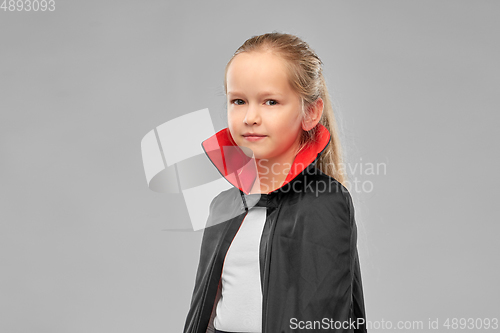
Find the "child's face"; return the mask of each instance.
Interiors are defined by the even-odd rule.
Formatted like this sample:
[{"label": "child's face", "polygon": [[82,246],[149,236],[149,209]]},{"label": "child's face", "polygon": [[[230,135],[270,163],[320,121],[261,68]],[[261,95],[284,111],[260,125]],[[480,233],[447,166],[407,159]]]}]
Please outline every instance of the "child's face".
[{"label": "child's face", "polygon": [[[282,59],[268,52],[247,52],[236,55],[228,69],[226,78],[227,82],[228,126],[231,134],[237,145],[250,148],[253,152],[256,159],[264,159],[273,160],[281,163],[295,157],[295,152],[298,147],[302,128],[301,101],[299,96],[288,83],[287,72]],[[260,138],[246,137],[246,133],[255,133],[264,136]]]}]

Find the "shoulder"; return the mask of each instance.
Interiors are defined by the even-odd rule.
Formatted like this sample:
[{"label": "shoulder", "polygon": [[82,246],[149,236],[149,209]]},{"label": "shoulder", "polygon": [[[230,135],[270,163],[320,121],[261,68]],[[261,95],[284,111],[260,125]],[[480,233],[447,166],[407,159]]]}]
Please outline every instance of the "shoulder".
[{"label": "shoulder", "polygon": [[210,210],[211,210],[215,207],[222,204],[226,204],[230,201],[234,200],[238,197],[239,193],[237,188],[233,187],[230,188],[221,192],[212,199],[210,206]]},{"label": "shoulder", "polygon": [[306,174],[302,179],[303,183],[302,188],[303,192],[301,208],[305,213],[311,217],[315,217],[322,223],[336,228],[341,227],[351,228],[354,221],[354,209],[350,192],[345,186],[334,178],[324,173],[317,168],[313,168],[314,172]]},{"label": "shoulder", "polygon": [[305,175],[303,179],[304,183],[304,191],[309,197],[313,197],[318,204],[335,204],[335,206],[339,206],[344,210],[349,211],[352,204],[352,198],[348,189],[340,182],[334,178],[326,174],[317,168],[313,168],[314,172]]},{"label": "shoulder", "polygon": [[207,227],[213,226],[229,220],[245,212],[245,208],[243,204],[239,190],[238,188],[232,187],[228,189],[221,192],[213,198],[210,204],[209,211],[209,215],[207,223]]},{"label": "shoulder", "polygon": [[313,173],[309,173],[300,179],[295,188],[284,203],[284,213],[280,229],[281,237],[298,239],[309,244],[319,245],[336,253],[341,250],[350,253],[351,246],[355,243],[355,223],[353,217],[350,192],[339,181],[317,170]]}]

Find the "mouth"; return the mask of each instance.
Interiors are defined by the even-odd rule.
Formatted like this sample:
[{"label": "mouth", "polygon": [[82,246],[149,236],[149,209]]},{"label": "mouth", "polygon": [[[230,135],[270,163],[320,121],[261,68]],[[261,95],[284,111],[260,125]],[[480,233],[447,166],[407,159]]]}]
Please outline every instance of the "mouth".
[{"label": "mouth", "polygon": [[257,134],[253,134],[247,133],[242,135],[246,140],[250,141],[254,141],[261,140],[266,137],[267,137],[267,135]]}]

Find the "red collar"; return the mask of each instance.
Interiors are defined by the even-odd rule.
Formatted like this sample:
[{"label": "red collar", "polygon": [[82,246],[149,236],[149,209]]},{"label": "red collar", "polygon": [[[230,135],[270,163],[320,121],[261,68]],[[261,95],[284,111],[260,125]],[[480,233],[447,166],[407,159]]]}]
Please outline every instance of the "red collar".
[{"label": "red collar", "polygon": [[[228,128],[224,128],[218,132],[202,142],[202,147],[208,157],[221,174],[227,180],[246,194],[250,191],[256,178],[257,172],[255,160],[247,156],[234,141]],[[312,163],[316,161],[328,145],[330,141],[330,134],[327,128],[321,124],[318,124],[318,136],[319,140],[313,142],[299,152],[295,158],[288,174],[284,182],[280,188],[291,181]]]}]

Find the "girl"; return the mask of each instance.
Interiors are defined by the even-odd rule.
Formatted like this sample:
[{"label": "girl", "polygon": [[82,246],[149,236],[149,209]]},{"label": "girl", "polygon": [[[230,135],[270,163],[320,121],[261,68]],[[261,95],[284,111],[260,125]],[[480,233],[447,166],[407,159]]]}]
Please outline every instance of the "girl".
[{"label": "girl", "polygon": [[190,309],[186,319],[184,333],[227,332],[250,332],[273,333],[303,331],[316,332],[366,332],[364,302],[356,242],[357,236],[352,199],[344,184],[346,179],[342,165],[342,153],[332,107],[322,71],[322,62],[303,40],[293,35],[274,32],[250,38],[235,53],[226,67],[224,85],[227,101],[228,126],[202,143],[205,152],[219,172],[234,186],[213,199],[201,246],[200,257]]}]

